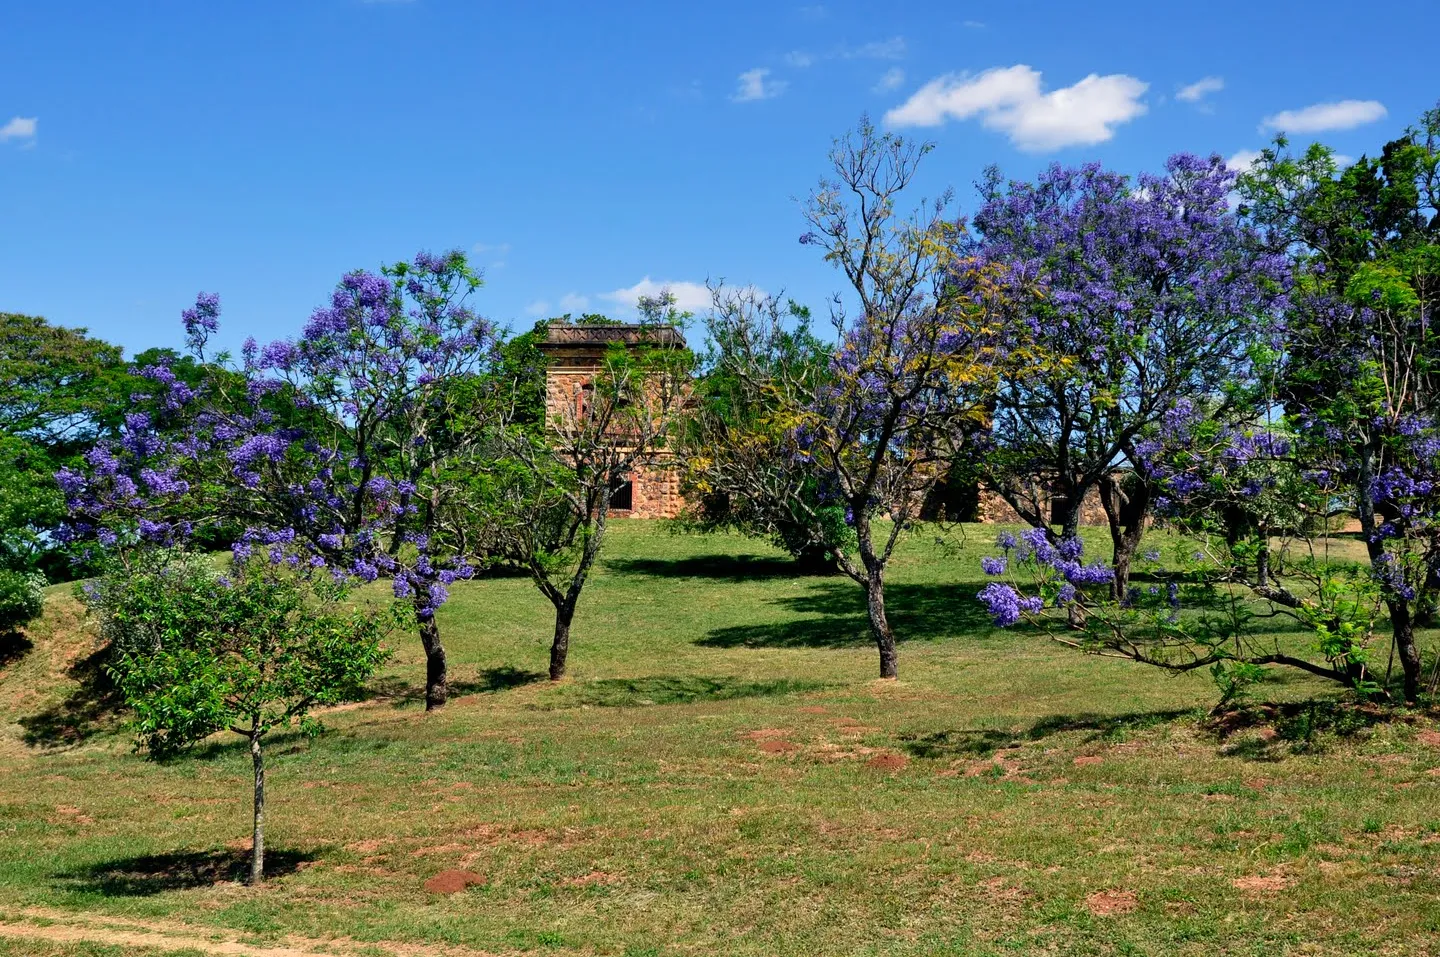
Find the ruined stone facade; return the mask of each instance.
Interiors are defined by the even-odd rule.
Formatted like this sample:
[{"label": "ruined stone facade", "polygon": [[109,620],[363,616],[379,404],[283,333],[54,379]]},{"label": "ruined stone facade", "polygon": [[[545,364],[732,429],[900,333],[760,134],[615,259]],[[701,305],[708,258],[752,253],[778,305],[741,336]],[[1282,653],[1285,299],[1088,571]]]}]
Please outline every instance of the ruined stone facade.
[{"label": "ruined stone facade", "polygon": [[[990,488],[982,487],[979,492],[979,499],[977,509],[977,520],[981,522],[1000,524],[1024,524],[1021,518],[999,493]],[[1080,525],[1106,526],[1108,522],[1097,491],[1092,489],[1087,494],[1081,508],[1080,517]],[[1052,518],[1055,517],[1054,503],[1042,497]]]},{"label": "ruined stone facade", "polygon": [[[546,417],[584,416],[597,373],[610,346],[617,343],[629,346],[647,345],[669,348],[685,348],[684,336],[673,327],[628,325],[551,323],[547,331],[547,338],[537,346],[547,356],[546,381]],[[615,491],[610,515],[617,518],[675,518],[682,512],[685,503],[680,493],[679,476],[670,462],[662,458],[650,465],[636,468],[628,477],[628,483]]]}]

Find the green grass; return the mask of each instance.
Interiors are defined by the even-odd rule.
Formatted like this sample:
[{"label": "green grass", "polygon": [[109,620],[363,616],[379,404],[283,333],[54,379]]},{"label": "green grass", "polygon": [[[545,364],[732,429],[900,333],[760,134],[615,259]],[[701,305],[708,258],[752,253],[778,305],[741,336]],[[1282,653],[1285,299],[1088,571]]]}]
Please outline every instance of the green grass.
[{"label": "green grass", "polygon": [[[92,695],[102,689],[70,599],[59,589],[28,653],[0,669],[0,920],[27,907],[194,925],[197,933],[386,942],[543,954],[1303,954],[1432,953],[1440,926],[1440,749],[1426,745],[1429,717],[1392,720],[1334,704],[1332,687],[1282,672],[1259,693],[1279,706],[1265,722],[1220,737],[1202,722],[1217,693],[1205,674],[1168,677],[1138,665],[1082,655],[1030,632],[992,630],[973,598],[990,527],[941,549],[929,530],[909,537],[896,559],[888,599],[901,644],[900,683],[877,683],[859,589],[846,579],[797,577],[782,556],[761,544],[730,537],[673,537],[651,523],[618,522],[572,632],[572,680],[546,683],[550,606],[521,578],[498,578],[460,586],[440,614],[457,698],[439,714],[421,712],[419,642],[407,637],[367,703],[325,715],[326,735],[276,740],[271,749],[269,832],[277,876],[261,890],[232,883],[248,828],[248,753],[222,738],[187,760],[155,765],[134,754]],[[421,887],[436,872],[458,866],[487,881],[455,896],[435,897]],[[105,950],[24,949],[0,939],[0,953],[101,953]]]}]

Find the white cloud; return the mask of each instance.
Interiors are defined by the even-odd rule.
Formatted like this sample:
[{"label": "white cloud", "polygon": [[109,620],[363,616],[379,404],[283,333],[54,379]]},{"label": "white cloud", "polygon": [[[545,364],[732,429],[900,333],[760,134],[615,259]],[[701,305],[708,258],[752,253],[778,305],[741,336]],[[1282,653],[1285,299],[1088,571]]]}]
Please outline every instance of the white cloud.
[{"label": "white cloud", "polygon": [[1195,82],[1180,88],[1176,94],[1178,100],[1197,104],[1210,94],[1221,91],[1224,87],[1224,79],[1216,76],[1207,76]]},{"label": "white cloud", "polygon": [[675,305],[678,310],[700,313],[711,308],[711,293],[705,284],[687,281],[656,282],[647,276],[633,286],[601,294],[600,298],[611,302],[628,310],[634,310],[640,297],[655,297],[667,288],[676,300]]},{"label": "white cloud", "polygon": [[986,27],[986,23],[976,20],[964,20],[961,25],[968,29],[983,29]]},{"label": "white cloud", "polygon": [[537,318],[548,317],[551,313],[551,305],[548,301],[542,300],[538,300],[532,302],[525,306],[524,310],[527,315]]},{"label": "white cloud", "polygon": [[1237,172],[1247,172],[1260,158],[1262,153],[1258,150],[1246,150],[1238,151],[1226,160],[1227,169]]},{"label": "white cloud", "polygon": [[472,252],[478,255],[506,255],[510,251],[511,245],[508,242],[504,243],[475,243],[472,247]]},{"label": "white cloud", "polygon": [[28,118],[17,116],[7,122],[0,130],[0,142],[12,140],[32,140],[37,136],[38,126],[38,117],[32,117]]},{"label": "white cloud", "polygon": [[905,39],[901,36],[896,36],[888,40],[871,42],[854,48],[842,48],[838,55],[844,59],[902,59],[906,56],[907,48]]},{"label": "white cloud", "polygon": [[589,297],[571,291],[559,299],[559,310],[563,313],[583,313],[588,310],[590,302]]},{"label": "white cloud", "polygon": [[799,7],[798,11],[802,18],[813,20],[819,20],[828,17],[828,9],[822,4],[814,4]]},{"label": "white cloud", "polygon": [[893,67],[880,77],[872,91],[879,93],[893,91],[903,84],[905,77],[905,71],[898,67]]},{"label": "white cloud", "polygon": [[1092,145],[1112,139],[1115,127],[1146,113],[1148,107],[1140,101],[1149,84],[1122,73],[1103,76],[1092,74],[1071,86],[1042,93],[1042,74],[1025,64],[993,69],[977,74],[945,74],[927,83],[907,100],[884,116],[890,126],[937,126],[952,118],[961,120],[979,117],[986,127],[1005,132],[1016,147],[1028,151],[1045,151],[1073,145]]},{"label": "white cloud", "polygon": [[782,94],[788,85],[785,81],[767,79],[771,72],[768,68],[757,68],[739,74],[736,92],[730,98],[735,102],[748,102],[773,98]]},{"label": "white cloud", "polygon": [[1337,102],[1315,104],[1301,109],[1282,111],[1264,119],[1259,127],[1262,131],[1267,129],[1293,133],[1308,133],[1348,129],[1382,119],[1387,115],[1387,110],[1380,102],[1372,100],[1346,100]]},{"label": "white cloud", "polygon": [[806,51],[798,50],[788,52],[784,55],[784,59],[787,64],[795,68],[802,69],[807,68],[815,63],[815,55]]}]

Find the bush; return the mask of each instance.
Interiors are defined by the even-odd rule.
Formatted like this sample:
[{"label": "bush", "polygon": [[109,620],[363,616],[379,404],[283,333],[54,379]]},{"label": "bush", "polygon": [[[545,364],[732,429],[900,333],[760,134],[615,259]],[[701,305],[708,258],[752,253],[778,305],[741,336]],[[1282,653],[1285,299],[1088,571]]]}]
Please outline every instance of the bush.
[{"label": "bush", "polygon": [[45,580],[42,576],[0,569],[0,635],[12,633],[40,615],[43,609]]}]

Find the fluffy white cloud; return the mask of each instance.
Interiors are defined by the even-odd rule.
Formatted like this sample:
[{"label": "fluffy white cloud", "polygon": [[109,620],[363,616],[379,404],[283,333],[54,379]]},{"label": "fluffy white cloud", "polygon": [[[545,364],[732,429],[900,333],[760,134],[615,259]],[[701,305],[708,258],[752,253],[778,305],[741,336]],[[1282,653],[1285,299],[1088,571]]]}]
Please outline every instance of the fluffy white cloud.
[{"label": "fluffy white cloud", "polygon": [[1387,110],[1380,102],[1372,100],[1345,100],[1336,102],[1315,104],[1301,109],[1282,111],[1264,119],[1260,128],[1293,133],[1308,133],[1348,129],[1382,119],[1387,115]]},{"label": "fluffy white cloud", "polygon": [[38,129],[38,117],[32,117],[28,118],[17,116],[7,122],[0,130],[0,142],[12,140],[32,140],[36,137]]},{"label": "fluffy white cloud", "polygon": [[883,73],[872,90],[877,93],[893,91],[903,84],[905,77],[905,71],[898,67],[894,67]]},{"label": "fluffy white cloud", "polygon": [[548,317],[551,313],[551,303],[545,300],[537,300],[525,305],[524,310],[527,315],[537,318]]},{"label": "fluffy white cloud", "polygon": [[1177,99],[1187,102],[1198,103],[1211,93],[1218,92],[1224,88],[1223,78],[1214,76],[1208,76],[1181,88],[1176,92]]},{"label": "fluffy white cloud", "polygon": [[676,299],[675,305],[678,310],[700,313],[709,309],[711,305],[711,293],[705,284],[687,281],[656,282],[647,276],[633,286],[601,294],[600,298],[628,310],[634,310],[640,297],[655,297],[667,289]]},{"label": "fluffy white cloud", "polygon": [[589,307],[590,301],[589,297],[571,291],[559,299],[559,310],[563,313],[584,313]]},{"label": "fluffy white cloud", "polygon": [[1139,100],[1148,88],[1148,84],[1126,74],[1090,75],[1071,86],[1042,93],[1041,73],[1024,64],[1003,68],[994,68],[975,75],[965,73],[944,75],[928,82],[904,103],[886,113],[885,122],[892,126],[937,126],[952,118],[962,120],[978,117],[987,128],[1003,131],[1018,148],[1029,151],[1042,151],[1075,145],[1091,145],[1112,139],[1115,127],[1147,112],[1147,106]]},{"label": "fluffy white cloud", "polygon": [[772,98],[780,95],[788,85],[785,81],[767,79],[772,71],[767,68],[757,68],[739,74],[736,92],[730,98],[736,102],[747,102]]},{"label": "fluffy white cloud", "polygon": [[795,68],[804,69],[814,64],[815,60],[815,56],[807,51],[795,50],[785,54],[784,59],[787,64]]},{"label": "fluffy white cloud", "polygon": [[1226,167],[1236,172],[1247,172],[1261,156],[1260,150],[1239,150],[1226,160]]}]

